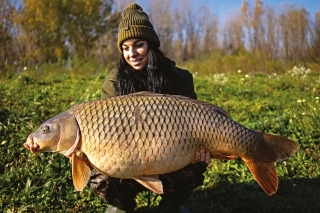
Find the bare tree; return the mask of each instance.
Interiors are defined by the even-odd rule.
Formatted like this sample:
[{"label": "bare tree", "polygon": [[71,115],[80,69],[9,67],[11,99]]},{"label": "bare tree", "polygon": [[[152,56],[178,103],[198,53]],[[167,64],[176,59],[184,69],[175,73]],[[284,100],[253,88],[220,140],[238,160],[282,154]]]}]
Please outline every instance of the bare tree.
[{"label": "bare tree", "polygon": [[0,71],[3,66],[14,61],[14,49],[12,49],[12,45],[14,41],[14,39],[12,36],[11,30],[13,26],[11,19],[14,8],[10,0],[3,0],[1,1],[0,2],[0,47],[1,45],[0,52]]},{"label": "bare tree", "polygon": [[218,18],[213,14],[210,11],[207,7],[202,7],[200,10],[200,14],[202,14],[202,15],[199,20],[203,27],[201,47],[201,52],[202,54],[206,54],[211,53],[216,50],[219,49],[218,38],[219,29],[218,28]]},{"label": "bare tree", "polygon": [[159,37],[161,44],[161,50],[166,54],[169,56],[173,55],[173,51],[172,44],[174,38],[175,30],[176,25],[175,24],[172,7],[173,4],[171,0],[159,0],[157,1],[150,1],[149,4],[149,9],[148,11],[150,19]]},{"label": "bare tree", "polygon": [[312,29],[313,29],[311,35],[311,44],[310,53],[309,53],[313,60],[317,61],[315,62],[320,62],[320,11],[317,11],[314,16],[314,25]]},{"label": "bare tree", "polygon": [[[241,21],[242,22],[237,24],[243,26],[244,28],[244,33],[242,34],[246,35],[247,39],[247,43],[249,47],[249,51],[251,51],[253,49],[253,45],[251,27],[251,17],[252,17],[248,2],[245,0],[242,2],[241,9],[241,13],[240,17],[238,17]],[[235,20],[228,23],[230,25],[232,23],[232,25],[236,24],[232,22],[235,22]],[[239,22],[238,20],[237,22]]]},{"label": "bare tree", "polygon": [[100,64],[104,64],[108,67],[113,67],[119,60],[121,55],[118,49],[117,42],[118,27],[121,17],[121,10],[119,10],[115,9],[112,14],[111,13],[108,22],[108,31],[98,39],[95,45],[96,47],[94,53],[95,58],[97,59]]},{"label": "bare tree", "polygon": [[186,41],[185,28],[185,16],[183,12],[186,8],[186,5],[184,4],[184,0],[180,1],[179,0],[178,4],[181,5],[177,10],[176,8],[174,13],[175,27],[175,37],[173,47],[174,51],[172,55],[173,55],[174,59],[181,62],[182,61],[186,61],[187,59],[186,45],[185,39]]},{"label": "bare tree", "polygon": [[265,44],[265,39],[264,34],[265,36],[265,31],[263,23],[263,17],[264,11],[263,4],[262,0],[255,0],[254,5],[253,16],[251,21],[252,31],[252,43],[253,51],[256,52],[263,52],[263,47]]},{"label": "bare tree", "polygon": [[228,51],[230,53],[236,53],[240,51],[245,49],[244,36],[245,38],[242,23],[241,15],[234,12],[228,19],[225,25],[225,27],[223,35],[223,45],[224,49]]},{"label": "bare tree", "polygon": [[287,59],[300,60],[305,59],[308,46],[309,21],[309,14],[305,8],[298,9],[293,5],[287,5],[286,9],[280,16],[280,23],[282,40],[284,47],[285,56]]},{"label": "bare tree", "polygon": [[186,11],[186,17],[185,21],[186,23],[185,27],[186,37],[185,42],[186,40],[185,46],[186,44],[187,59],[192,59],[196,58],[199,55],[200,51],[200,47],[199,49],[200,43],[200,32],[202,31],[201,26],[197,17],[192,10],[190,6]]},{"label": "bare tree", "polygon": [[270,7],[266,7],[265,12],[265,16],[266,16],[265,20],[266,24],[266,42],[264,46],[265,50],[264,50],[269,58],[275,58],[278,56],[279,44],[279,39],[278,32],[279,28],[277,22],[278,24],[278,22],[274,9]]}]

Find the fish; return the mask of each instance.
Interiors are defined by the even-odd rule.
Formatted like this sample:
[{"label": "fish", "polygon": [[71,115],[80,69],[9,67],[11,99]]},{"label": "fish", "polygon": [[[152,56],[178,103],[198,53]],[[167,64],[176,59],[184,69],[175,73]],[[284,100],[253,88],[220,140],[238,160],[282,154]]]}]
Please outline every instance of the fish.
[{"label": "fish", "polygon": [[177,95],[160,94],[149,92],[139,92],[127,95],[117,96],[105,99],[95,100],[79,103],[43,123],[36,131],[30,134],[24,144],[25,148],[33,153],[42,152],[57,152],[70,158],[73,184],[77,191],[81,191],[87,184],[90,178],[91,170],[95,169],[108,176],[125,179],[133,179],[158,194],[163,194],[163,186],[157,175],[173,172],[184,167],[193,161],[196,151],[201,147],[205,148],[210,154],[210,158],[223,159],[242,159],[257,182],[269,196],[277,192],[279,181],[275,166],[275,162],[286,159],[294,155],[299,149],[299,144],[285,137],[263,133],[245,127],[232,119],[227,111],[211,103]]}]

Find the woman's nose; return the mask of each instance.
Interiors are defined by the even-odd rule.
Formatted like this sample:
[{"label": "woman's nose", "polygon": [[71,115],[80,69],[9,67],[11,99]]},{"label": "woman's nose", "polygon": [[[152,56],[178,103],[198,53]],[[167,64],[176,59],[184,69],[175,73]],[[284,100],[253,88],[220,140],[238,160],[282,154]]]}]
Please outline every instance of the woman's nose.
[{"label": "woman's nose", "polygon": [[137,55],[137,53],[135,49],[136,48],[130,48],[129,51],[129,56],[132,57]]}]

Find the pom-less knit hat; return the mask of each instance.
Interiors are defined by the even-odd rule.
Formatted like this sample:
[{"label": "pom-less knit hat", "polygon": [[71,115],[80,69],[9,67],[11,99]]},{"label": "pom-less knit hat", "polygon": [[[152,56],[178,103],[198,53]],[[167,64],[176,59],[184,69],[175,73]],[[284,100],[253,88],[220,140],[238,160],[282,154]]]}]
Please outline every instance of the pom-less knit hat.
[{"label": "pom-less knit hat", "polygon": [[136,38],[142,39],[152,43],[159,48],[160,44],[160,40],[151,23],[148,16],[138,4],[133,3],[133,4],[128,5],[124,10],[122,14],[122,19],[119,24],[118,31],[118,47],[120,51],[121,52],[122,52],[122,48],[121,46],[124,41],[129,39]]}]

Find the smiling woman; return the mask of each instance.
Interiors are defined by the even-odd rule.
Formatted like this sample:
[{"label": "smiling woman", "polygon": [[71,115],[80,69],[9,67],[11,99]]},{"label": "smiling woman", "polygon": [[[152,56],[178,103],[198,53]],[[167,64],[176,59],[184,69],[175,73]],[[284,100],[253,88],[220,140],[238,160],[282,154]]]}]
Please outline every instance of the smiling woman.
[{"label": "smiling woman", "polygon": [[[121,56],[119,64],[110,72],[102,87],[101,94],[103,98],[108,98],[120,95],[125,95],[141,91],[148,91],[156,93],[181,95],[196,99],[193,83],[193,77],[189,71],[178,68],[173,61],[168,58],[159,50],[160,44],[159,38],[150,21],[148,16],[138,4],[131,4],[124,9],[118,29],[118,41],[117,43]],[[190,212],[184,207],[184,203],[195,188],[202,185],[204,177],[202,174],[206,169],[207,165],[210,161],[210,154],[203,149],[195,152],[195,158],[192,163],[183,168],[173,172],[159,175],[159,178],[163,185],[163,191],[162,198],[158,211],[167,213],[174,212]],[[136,206],[135,201],[135,196],[140,192],[147,189],[142,187],[134,180],[109,177],[98,172],[93,172],[90,187],[100,198],[111,205],[106,212],[132,212]]]}]

